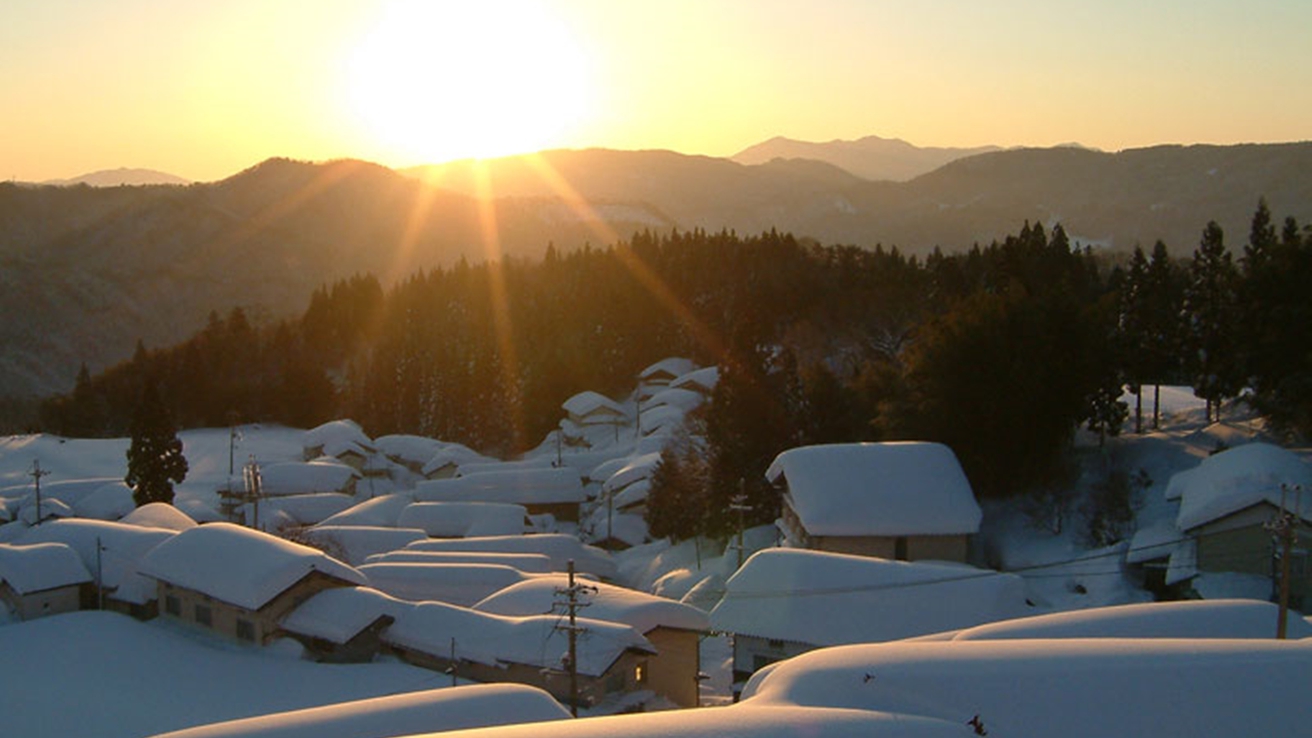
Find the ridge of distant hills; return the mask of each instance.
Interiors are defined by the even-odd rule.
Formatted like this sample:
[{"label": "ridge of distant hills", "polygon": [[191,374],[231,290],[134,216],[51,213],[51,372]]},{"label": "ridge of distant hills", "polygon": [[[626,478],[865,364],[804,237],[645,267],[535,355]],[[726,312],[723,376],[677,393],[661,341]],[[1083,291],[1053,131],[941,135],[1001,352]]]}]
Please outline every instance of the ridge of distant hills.
[{"label": "ridge of distant hills", "polygon": [[808,142],[779,136],[749,147],[729,158],[745,165],[763,164],[778,159],[788,160],[801,159],[824,162],[836,166],[865,179],[873,180],[906,181],[934,170],[957,159],[1000,150],[999,146],[986,146],[967,148],[920,147],[899,139],[868,136],[855,140],[835,140],[827,142]]},{"label": "ridge of distant hills", "polygon": [[292,316],[303,311],[314,288],[364,271],[374,272],[386,284],[422,269],[493,256],[538,257],[551,242],[564,251],[588,243],[601,247],[641,229],[700,228],[753,233],[775,228],[828,243],[895,245],[910,253],[968,248],[1015,232],[1023,221],[1063,224],[1074,240],[1122,249],[1163,239],[1178,256],[1191,253],[1207,220],[1221,222],[1234,249],[1241,247],[1257,198],[1265,196],[1274,215],[1312,223],[1312,143],[1232,146],[1165,146],[1109,153],[1077,148],[999,150],[966,156],[905,182],[871,181],[828,162],[778,158],[756,164],[663,151],[564,150],[478,162],[458,162],[398,172],[359,160],[313,164],[274,158],[219,182],[129,187],[44,187],[0,183],[0,314],[13,317],[0,323],[0,396],[68,390],[82,361],[95,371],[129,356],[139,337],[149,348],[176,343],[202,327],[209,313],[242,306],[254,321]]},{"label": "ridge of distant hills", "polygon": [[37,183],[41,185],[60,186],[69,186],[83,184],[94,187],[140,186],[145,185],[182,185],[189,184],[189,180],[169,173],[151,169],[122,167],[113,169],[101,170],[81,175],[73,178],[48,180]]}]

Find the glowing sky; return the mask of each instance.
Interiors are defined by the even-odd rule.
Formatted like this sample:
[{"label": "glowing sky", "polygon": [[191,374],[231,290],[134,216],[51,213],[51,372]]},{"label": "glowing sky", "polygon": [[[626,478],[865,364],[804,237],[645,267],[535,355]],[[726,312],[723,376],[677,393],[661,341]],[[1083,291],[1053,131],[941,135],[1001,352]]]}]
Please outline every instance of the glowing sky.
[{"label": "glowing sky", "polygon": [[775,135],[817,141],[877,134],[925,146],[1048,145],[1073,141],[1110,150],[1161,143],[1290,141],[1312,139],[1312,3],[1305,0],[1084,0],[527,0],[523,2],[294,0],[4,0],[0,5],[0,179],[43,180],[122,166],[155,168],[198,180],[220,179],[272,155],[317,160],[353,156],[394,166],[556,147],[662,148],[724,157]]}]

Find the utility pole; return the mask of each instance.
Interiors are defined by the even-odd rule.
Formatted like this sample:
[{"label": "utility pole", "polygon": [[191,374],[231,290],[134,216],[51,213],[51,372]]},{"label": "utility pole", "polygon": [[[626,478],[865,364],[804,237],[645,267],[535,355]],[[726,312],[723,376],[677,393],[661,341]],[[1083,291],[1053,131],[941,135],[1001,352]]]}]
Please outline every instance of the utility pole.
[{"label": "utility pole", "polygon": [[568,640],[568,652],[566,657],[570,688],[570,710],[572,716],[577,717],[577,707],[579,702],[577,664],[577,634],[585,629],[577,625],[576,619],[577,611],[589,603],[579,601],[579,596],[584,592],[597,592],[596,587],[576,584],[574,559],[570,559],[567,566],[568,586],[563,590],[557,590],[556,594],[566,596],[565,606],[569,625],[556,627],[567,632]]},{"label": "utility pole", "polygon": [[450,643],[450,668],[452,680],[452,687],[457,686],[456,647],[456,639],[451,636]]},{"label": "utility pole", "polygon": [[103,563],[102,562],[102,553],[103,549],[101,537],[97,535],[96,540],[96,580],[98,607],[99,611],[104,609]]},{"label": "utility pole", "polygon": [[253,505],[253,516],[252,527],[259,531],[259,502],[262,495],[262,479],[259,467],[253,455],[243,469],[243,473],[245,485],[246,497]]},{"label": "utility pole", "polygon": [[745,512],[751,510],[752,506],[748,505],[745,493],[745,479],[739,479],[739,492],[731,499],[730,510],[737,512],[737,568],[741,568],[744,562],[745,547],[744,542]]},{"label": "utility pole", "polygon": [[[1279,549],[1280,568],[1278,598],[1278,608],[1277,639],[1287,639],[1287,621],[1291,584],[1291,564],[1293,544],[1296,534],[1296,515],[1287,510],[1287,498],[1290,486],[1282,483],[1280,511],[1275,519],[1267,524],[1266,528],[1271,531]],[[1295,485],[1295,509],[1301,508],[1301,485]]]},{"label": "utility pole", "polygon": [[227,414],[227,418],[229,422],[230,428],[229,461],[229,470],[228,475],[230,480],[234,473],[234,461],[235,443],[239,434],[236,425],[238,414],[235,410],[230,410]]},{"label": "utility pole", "polygon": [[42,521],[41,506],[41,495],[40,482],[41,478],[50,474],[50,471],[41,469],[39,463],[39,459],[34,460],[32,468],[28,474],[34,478],[36,513],[36,518],[35,525],[39,525]]}]

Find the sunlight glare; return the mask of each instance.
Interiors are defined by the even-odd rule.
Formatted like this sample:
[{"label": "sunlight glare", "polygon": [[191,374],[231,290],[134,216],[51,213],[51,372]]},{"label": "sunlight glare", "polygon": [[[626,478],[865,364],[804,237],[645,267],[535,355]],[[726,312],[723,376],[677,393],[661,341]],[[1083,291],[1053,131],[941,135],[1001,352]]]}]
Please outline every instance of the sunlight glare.
[{"label": "sunlight glare", "polygon": [[392,3],[349,60],[350,106],[379,144],[409,163],[436,163],[459,158],[496,156],[533,151],[556,144],[562,134],[589,115],[592,80],[586,56],[566,25],[539,2],[431,2],[400,0]]}]

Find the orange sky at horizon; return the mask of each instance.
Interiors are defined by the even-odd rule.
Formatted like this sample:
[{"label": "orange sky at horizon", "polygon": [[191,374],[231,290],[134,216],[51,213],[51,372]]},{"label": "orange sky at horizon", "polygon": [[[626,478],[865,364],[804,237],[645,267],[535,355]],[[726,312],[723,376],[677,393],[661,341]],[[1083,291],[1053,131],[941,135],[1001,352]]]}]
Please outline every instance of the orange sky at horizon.
[{"label": "orange sky at horizon", "polygon": [[498,0],[478,3],[411,0],[238,0],[199,4],[144,0],[8,0],[0,13],[0,98],[7,113],[0,129],[0,180],[40,181],[124,166],[154,168],[199,181],[223,178],[273,155],[312,160],[355,157],[397,167],[475,156],[497,156],[548,148],[657,148],[723,157],[776,135],[817,142],[881,134],[923,146],[1052,145],[1073,141],[1109,150],[1167,143],[1226,143],[1306,140],[1312,118],[1312,47],[1302,36],[1312,25],[1312,3],[1257,0],[1241,5],[1215,0],[1152,3],[1001,0],[995,2],[860,0],[676,0],[616,3],[599,0]]}]

